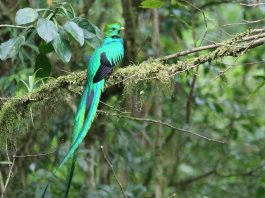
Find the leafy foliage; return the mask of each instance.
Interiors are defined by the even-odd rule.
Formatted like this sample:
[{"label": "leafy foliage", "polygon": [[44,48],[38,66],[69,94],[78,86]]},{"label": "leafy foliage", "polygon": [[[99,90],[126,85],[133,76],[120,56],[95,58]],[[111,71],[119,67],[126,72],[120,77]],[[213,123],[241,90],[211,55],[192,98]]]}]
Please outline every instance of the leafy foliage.
[{"label": "leafy foliage", "polygon": [[[62,197],[67,188],[66,176],[68,175],[70,162],[62,169],[56,178],[51,176],[52,170],[64,156],[70,145],[74,114],[85,80],[86,59],[102,39],[102,34],[98,27],[102,28],[108,21],[124,22],[126,26],[126,47],[136,46],[137,56],[130,67],[120,69],[107,80],[107,87],[96,119],[91,130],[79,150],[73,181],[68,197],[121,197],[121,191],[113,175],[113,171],[104,158],[100,146],[103,145],[108,158],[128,197],[133,198],[155,197],[159,185],[162,190],[162,197],[172,197],[174,193],[179,197],[248,197],[259,198],[265,196],[264,165],[265,116],[263,108],[265,97],[264,45],[246,51],[238,57],[223,57],[201,64],[196,72],[196,65],[192,65],[187,71],[170,73],[171,66],[176,63],[181,65],[182,61],[190,63],[192,58],[211,54],[211,50],[200,51],[161,63],[148,59],[154,55],[152,22],[153,11],[145,8],[156,8],[159,15],[160,41],[160,57],[206,45],[218,44],[227,39],[232,38],[223,46],[239,48],[245,44],[236,41],[237,33],[246,32],[250,29],[264,27],[264,6],[244,6],[236,2],[207,0],[197,1],[130,1],[130,12],[122,13],[122,5],[120,0],[100,1],[64,1],[19,1],[14,7],[13,1],[5,1],[6,10],[0,6],[0,24],[11,24],[14,18],[17,24],[13,27],[0,27],[0,97],[0,120],[6,121],[0,127],[0,152],[1,182],[5,182],[8,176],[10,164],[6,154],[6,145],[10,161],[16,155],[14,167],[6,191],[5,197],[40,197],[47,181],[52,179],[52,184],[47,192],[47,197]],[[194,132],[214,139],[223,140],[227,144],[217,144],[163,125],[159,139],[157,133],[161,125],[146,120],[159,120],[158,112],[161,108],[161,122]],[[161,141],[161,161],[157,162],[157,140]],[[188,100],[190,105],[191,112],[187,123]],[[133,23],[138,24],[137,29],[129,29]],[[162,175],[157,176],[158,168],[162,168]],[[123,20],[126,15],[126,19],[136,18],[138,21]],[[191,88],[196,75],[192,97]],[[125,86],[113,83],[119,81]],[[161,104],[157,103],[157,98],[161,99]],[[130,14],[138,15],[132,18]]]},{"label": "leafy foliage", "polygon": [[16,56],[25,40],[25,38],[24,36],[20,36],[9,40],[5,42],[0,45],[0,59],[2,60],[6,60],[7,58],[11,58],[15,56]]},{"label": "leafy foliage", "polygon": [[84,43],[84,31],[75,23],[71,21],[69,22],[68,22],[64,25],[64,29],[76,39],[76,41],[78,41],[81,47]]},{"label": "leafy foliage", "polygon": [[24,8],[22,9],[21,9],[17,11],[15,20],[17,25],[22,25],[34,22],[38,17],[38,12],[35,10],[31,8]]},{"label": "leafy foliage", "polygon": [[38,34],[42,39],[48,43],[52,41],[59,35],[58,30],[54,23],[51,21],[46,19],[40,18],[37,23],[37,30]]},{"label": "leafy foliage", "polygon": [[62,37],[61,35],[57,35],[53,41],[52,44],[55,51],[60,58],[62,60],[66,63],[70,61],[71,58],[71,54],[69,42]]},{"label": "leafy foliage", "polygon": [[36,59],[35,65],[34,68],[36,73],[36,77],[40,78],[44,78],[48,76],[50,76],[51,70],[51,64],[47,56],[43,54],[39,54]]},{"label": "leafy foliage", "polygon": [[[46,54],[54,51],[63,62],[67,63],[70,61],[72,54],[70,48],[70,36],[76,40],[83,47],[85,40],[89,43],[96,41],[91,41],[91,38],[98,39],[98,37],[96,34],[96,27],[94,26],[84,18],[75,17],[76,15],[72,7],[69,3],[57,3],[53,10],[27,8],[19,9],[16,14],[16,25],[24,25],[29,24],[29,26],[25,26],[25,29],[20,36],[9,40],[1,44],[0,49],[0,59],[3,60],[14,57],[19,52],[20,48],[24,42],[29,45],[30,41],[27,35],[35,35],[35,30],[38,35],[44,42],[41,43],[41,48],[39,52],[42,53],[46,50]],[[48,77],[44,75],[51,73],[43,70],[39,71],[41,77]],[[40,65],[36,64],[35,72],[38,68],[39,70]],[[45,61],[46,67],[48,61],[46,56]],[[62,20],[62,16],[66,18],[66,22]],[[62,21],[65,25],[59,25]],[[50,48],[50,42],[52,44],[53,48]],[[44,11],[44,14],[39,14],[39,13]],[[45,49],[45,46],[49,47],[48,49]],[[37,56],[42,58],[45,56]],[[38,60],[34,61],[38,63]],[[69,35],[68,37],[67,32]]]}]

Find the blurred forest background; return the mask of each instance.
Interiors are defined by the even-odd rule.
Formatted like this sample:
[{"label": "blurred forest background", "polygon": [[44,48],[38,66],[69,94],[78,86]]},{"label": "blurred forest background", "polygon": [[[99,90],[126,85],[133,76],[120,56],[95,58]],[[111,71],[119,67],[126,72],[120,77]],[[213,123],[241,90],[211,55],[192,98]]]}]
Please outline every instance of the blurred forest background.
[{"label": "blurred forest background", "polygon": [[[127,197],[132,198],[166,198],[177,197],[214,198],[233,197],[260,198],[265,196],[265,115],[264,111],[265,91],[264,43],[265,39],[265,2],[257,0],[238,1],[234,0],[99,0],[54,1],[50,0],[0,0],[0,106],[0,188],[2,197],[16,198],[40,197],[47,182],[52,179],[52,183],[45,197],[62,197],[67,187],[66,179],[69,173],[70,159],[55,178],[50,175],[67,151],[71,143],[73,118],[83,88],[88,57],[101,42],[104,24],[115,21],[119,22],[125,26],[126,55],[124,60],[108,79],[104,95],[102,97],[97,116],[89,133],[79,148],[76,169],[68,197],[105,198]],[[60,28],[60,35],[66,40],[50,43],[54,27]],[[36,30],[42,17],[50,21],[45,28]],[[63,25],[70,21],[77,23],[80,27],[70,26]],[[84,34],[75,34],[80,28]],[[31,9],[17,11],[26,7]]]}]

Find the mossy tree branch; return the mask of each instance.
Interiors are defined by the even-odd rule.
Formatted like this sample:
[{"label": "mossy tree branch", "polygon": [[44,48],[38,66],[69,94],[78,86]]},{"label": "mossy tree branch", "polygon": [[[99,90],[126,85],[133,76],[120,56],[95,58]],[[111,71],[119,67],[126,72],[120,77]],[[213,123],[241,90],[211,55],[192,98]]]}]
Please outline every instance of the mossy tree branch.
[{"label": "mossy tree branch", "polygon": [[[132,84],[136,84],[140,81],[156,80],[161,81],[168,81],[177,74],[194,68],[198,65],[228,56],[238,57],[244,54],[249,50],[264,44],[265,40],[264,29],[258,29],[249,31],[239,34],[228,40],[221,43],[214,47],[215,50],[207,54],[201,55],[196,58],[192,58],[169,65],[161,62],[179,56],[170,56],[162,58],[145,61],[138,65],[131,65],[125,68],[118,69],[106,80],[106,89],[116,85],[123,86],[127,86]],[[19,113],[22,118],[23,114],[30,104],[38,102],[53,100],[59,96],[57,91],[64,89],[72,91],[83,86],[86,80],[86,74],[85,70],[80,72],[74,72],[68,75],[49,80],[46,84],[37,89],[33,92],[26,95],[17,100],[9,100],[3,104],[0,113],[0,123],[1,133],[6,132],[2,130],[8,129],[8,121],[15,119]],[[208,50],[213,48],[204,48],[201,50]],[[198,50],[190,50],[192,53]],[[185,52],[185,56],[189,54]],[[183,53],[179,52],[182,56]]]}]

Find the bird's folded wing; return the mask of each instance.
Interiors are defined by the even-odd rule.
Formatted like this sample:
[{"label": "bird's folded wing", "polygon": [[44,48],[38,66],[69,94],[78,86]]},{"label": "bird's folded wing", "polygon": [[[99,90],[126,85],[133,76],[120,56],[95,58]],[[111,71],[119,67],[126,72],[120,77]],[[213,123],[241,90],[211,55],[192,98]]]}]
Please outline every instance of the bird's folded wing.
[{"label": "bird's folded wing", "polygon": [[105,52],[103,52],[100,56],[100,66],[95,75],[93,79],[93,83],[96,83],[103,79],[108,75],[111,73],[112,69],[112,65],[109,60],[108,60]]}]

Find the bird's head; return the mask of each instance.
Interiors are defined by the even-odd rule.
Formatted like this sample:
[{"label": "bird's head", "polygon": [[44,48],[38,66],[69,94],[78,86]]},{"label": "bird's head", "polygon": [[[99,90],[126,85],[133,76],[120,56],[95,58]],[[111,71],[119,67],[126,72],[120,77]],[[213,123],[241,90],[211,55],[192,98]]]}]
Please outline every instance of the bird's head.
[{"label": "bird's head", "polygon": [[122,30],[124,30],[124,26],[123,28],[119,23],[115,23],[107,25],[106,24],[104,31],[105,37],[112,38],[121,38],[122,36]]}]

